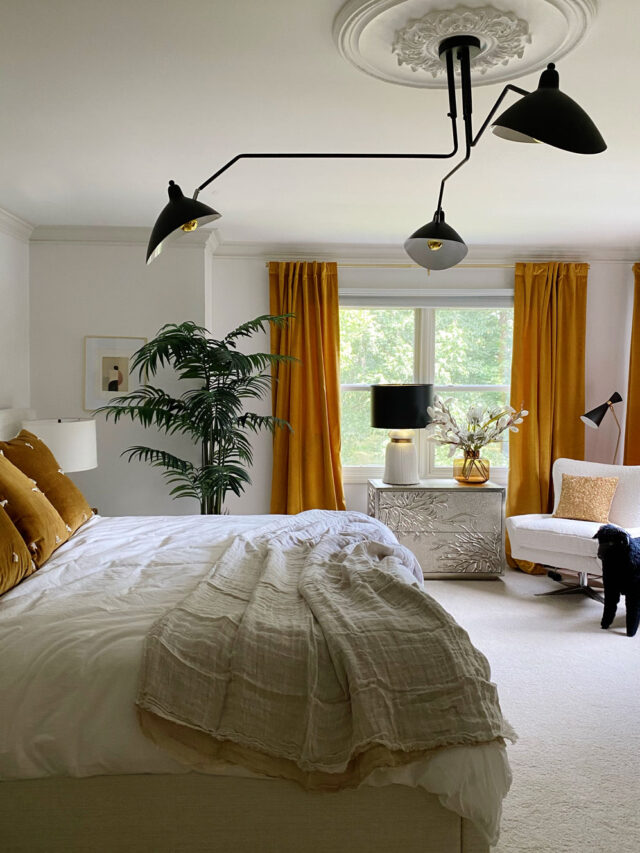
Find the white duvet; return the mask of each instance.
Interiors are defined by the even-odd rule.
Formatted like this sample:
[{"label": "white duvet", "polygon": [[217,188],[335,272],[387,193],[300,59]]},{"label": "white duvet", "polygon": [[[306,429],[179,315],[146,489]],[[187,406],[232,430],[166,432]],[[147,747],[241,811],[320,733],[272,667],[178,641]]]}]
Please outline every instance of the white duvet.
[{"label": "white duvet", "polygon": [[[227,547],[234,536],[273,522],[274,516],[95,517],[53,555],[47,564],[0,600],[0,780],[60,775],[81,776],[139,773],[182,773],[190,772],[142,735],[136,718],[135,701],[143,640],[152,623],[193,589]],[[445,806],[474,821],[493,844],[497,839],[502,800],[511,782],[505,748],[497,744],[447,749],[427,761],[392,770],[375,770],[366,783],[380,785],[396,783],[423,787],[439,796]],[[251,772],[230,766],[220,772],[251,776]]]}]

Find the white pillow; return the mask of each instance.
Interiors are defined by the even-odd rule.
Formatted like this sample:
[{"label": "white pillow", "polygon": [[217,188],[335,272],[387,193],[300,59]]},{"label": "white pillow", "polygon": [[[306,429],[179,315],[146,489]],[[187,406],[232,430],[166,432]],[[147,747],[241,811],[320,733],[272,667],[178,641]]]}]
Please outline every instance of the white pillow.
[{"label": "white pillow", "polygon": [[609,514],[609,522],[624,528],[640,527],[640,466],[625,466],[591,462],[561,458],[555,461],[553,466],[554,504],[553,513],[557,508],[561,491],[563,473],[578,476],[618,477],[618,483]]}]

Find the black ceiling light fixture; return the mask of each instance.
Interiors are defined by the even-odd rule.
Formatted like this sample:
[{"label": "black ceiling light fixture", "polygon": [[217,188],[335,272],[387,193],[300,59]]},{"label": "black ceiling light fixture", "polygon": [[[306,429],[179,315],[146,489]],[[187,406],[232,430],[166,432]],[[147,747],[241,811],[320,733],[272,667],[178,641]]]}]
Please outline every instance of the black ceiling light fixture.
[{"label": "black ceiling light fixture", "polygon": [[458,233],[445,222],[444,211],[440,208],[434,213],[433,220],[420,228],[405,241],[404,246],[406,253],[418,264],[426,268],[436,270],[448,269],[461,261],[467,254],[468,248]]},{"label": "black ceiling light fixture", "polygon": [[196,189],[192,199],[185,198],[178,185],[171,181],[169,187],[169,202],[161,213],[153,229],[147,251],[147,264],[159,255],[167,238],[177,230],[189,231],[221,217],[218,212],[197,200],[200,192],[241,159],[451,159],[459,150],[457,122],[455,63],[459,64],[465,150],[464,158],[442,179],[435,213],[432,220],[417,230],[406,240],[404,247],[410,257],[419,265],[428,269],[441,270],[454,266],[466,256],[468,249],[459,234],[445,222],[442,202],[445,182],[469,160],[471,152],[489,125],[507,94],[513,92],[521,96],[520,100],[501,114],[493,123],[493,132],[502,138],[522,142],[542,142],[567,151],[586,154],[597,153],[606,150],[606,144],[593,122],[579,105],[559,89],[559,76],[552,62],[542,74],[537,91],[530,92],[510,84],[505,86],[475,137],[472,128],[472,91],[470,69],[471,60],[483,49],[480,39],[471,35],[456,35],[443,40],[439,46],[439,54],[445,63],[452,135],[452,150],[446,153],[238,153]]},{"label": "black ceiling light fixture", "polygon": [[180,187],[171,180],[168,189],[169,201],[158,217],[151,234],[147,250],[147,264],[160,254],[167,238],[179,229],[185,232],[189,232],[204,224],[214,221],[222,216],[217,211],[197,200],[198,190],[194,195],[193,199],[186,198],[183,194]]},{"label": "black ceiling light fixture", "polygon": [[500,115],[492,125],[493,133],[507,140],[527,143],[542,142],[573,153],[588,154],[600,153],[606,149],[606,143],[594,123],[582,108],[572,99],[559,90],[559,76],[553,63],[549,63],[546,69],[541,76],[537,90],[525,96]]}]

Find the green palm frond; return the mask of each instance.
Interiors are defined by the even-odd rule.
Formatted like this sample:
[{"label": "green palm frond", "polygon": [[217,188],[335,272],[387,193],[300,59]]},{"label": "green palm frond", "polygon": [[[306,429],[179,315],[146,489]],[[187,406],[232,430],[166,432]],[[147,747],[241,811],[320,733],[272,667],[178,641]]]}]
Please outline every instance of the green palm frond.
[{"label": "green palm frond", "polygon": [[285,420],[274,416],[255,414],[257,413],[245,412],[240,418],[242,424],[254,432],[258,432],[263,429],[267,429],[273,432],[280,428],[285,428],[293,431],[291,425]]},{"label": "green palm frond", "polygon": [[140,382],[146,374],[155,375],[159,367],[172,366],[179,370],[179,366],[183,360],[192,356],[197,349],[204,353],[206,349],[207,330],[191,321],[187,321],[179,325],[169,324],[162,327],[156,337],[141,347],[134,355],[131,368],[132,372],[137,369]]},{"label": "green palm frond", "polygon": [[227,335],[224,340],[227,345],[242,337],[249,337],[260,331],[265,332],[271,323],[278,327],[283,327],[290,319],[294,318],[294,314],[285,314],[281,315],[262,315],[241,325]]},{"label": "green palm frond", "polygon": [[179,416],[185,412],[185,404],[181,399],[172,397],[163,390],[150,385],[143,385],[138,389],[112,399],[111,403],[96,410],[96,414],[100,413],[105,414],[107,420],[112,416],[115,423],[125,415],[134,421],[138,420],[146,427],[153,425],[166,432],[171,432],[172,425]]},{"label": "green palm frond", "polygon": [[165,451],[144,446],[133,446],[124,451],[121,455],[128,455],[128,462],[136,459],[147,462],[153,466],[166,468],[173,473],[178,473],[183,475],[191,473],[195,470],[195,466],[191,463]]}]

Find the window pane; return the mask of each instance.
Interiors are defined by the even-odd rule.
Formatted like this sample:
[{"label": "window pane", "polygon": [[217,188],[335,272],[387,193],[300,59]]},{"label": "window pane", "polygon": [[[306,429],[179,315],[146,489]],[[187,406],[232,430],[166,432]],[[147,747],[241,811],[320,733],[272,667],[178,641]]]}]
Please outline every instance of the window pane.
[{"label": "window pane", "polygon": [[371,410],[371,391],[342,391],[341,423],[341,435],[342,445],[341,454],[342,464],[346,466],[384,465],[384,449],[388,440],[388,431],[383,429],[374,429],[370,428]]},{"label": "window pane", "polygon": [[441,385],[510,384],[510,377],[513,324],[513,310],[509,308],[481,309],[443,309],[435,310],[435,383]]},{"label": "window pane", "polygon": [[[502,407],[508,405],[508,393],[496,391],[480,392],[453,392],[447,391],[444,398],[452,400],[451,408],[459,426],[466,425],[466,413],[471,405],[480,405],[486,408],[497,406]],[[490,460],[491,465],[503,467],[508,467],[508,431],[504,436],[504,441],[490,444],[482,449],[481,455]],[[436,467],[444,466],[449,467],[453,464],[449,455],[449,446],[434,445],[435,449],[434,460]],[[458,450],[456,455],[461,457],[462,451]]]},{"label": "window pane", "polygon": [[[415,309],[378,309],[340,308],[340,384],[408,383],[414,382],[414,343]],[[358,405],[366,405],[364,400]]]},{"label": "window pane", "polygon": [[[414,379],[414,345],[415,309],[377,309],[344,307],[340,309],[340,384],[411,383]],[[370,428],[371,395],[369,391],[353,391],[343,390],[341,415],[342,463],[346,466],[384,465],[384,449],[388,440],[388,431]]]}]

